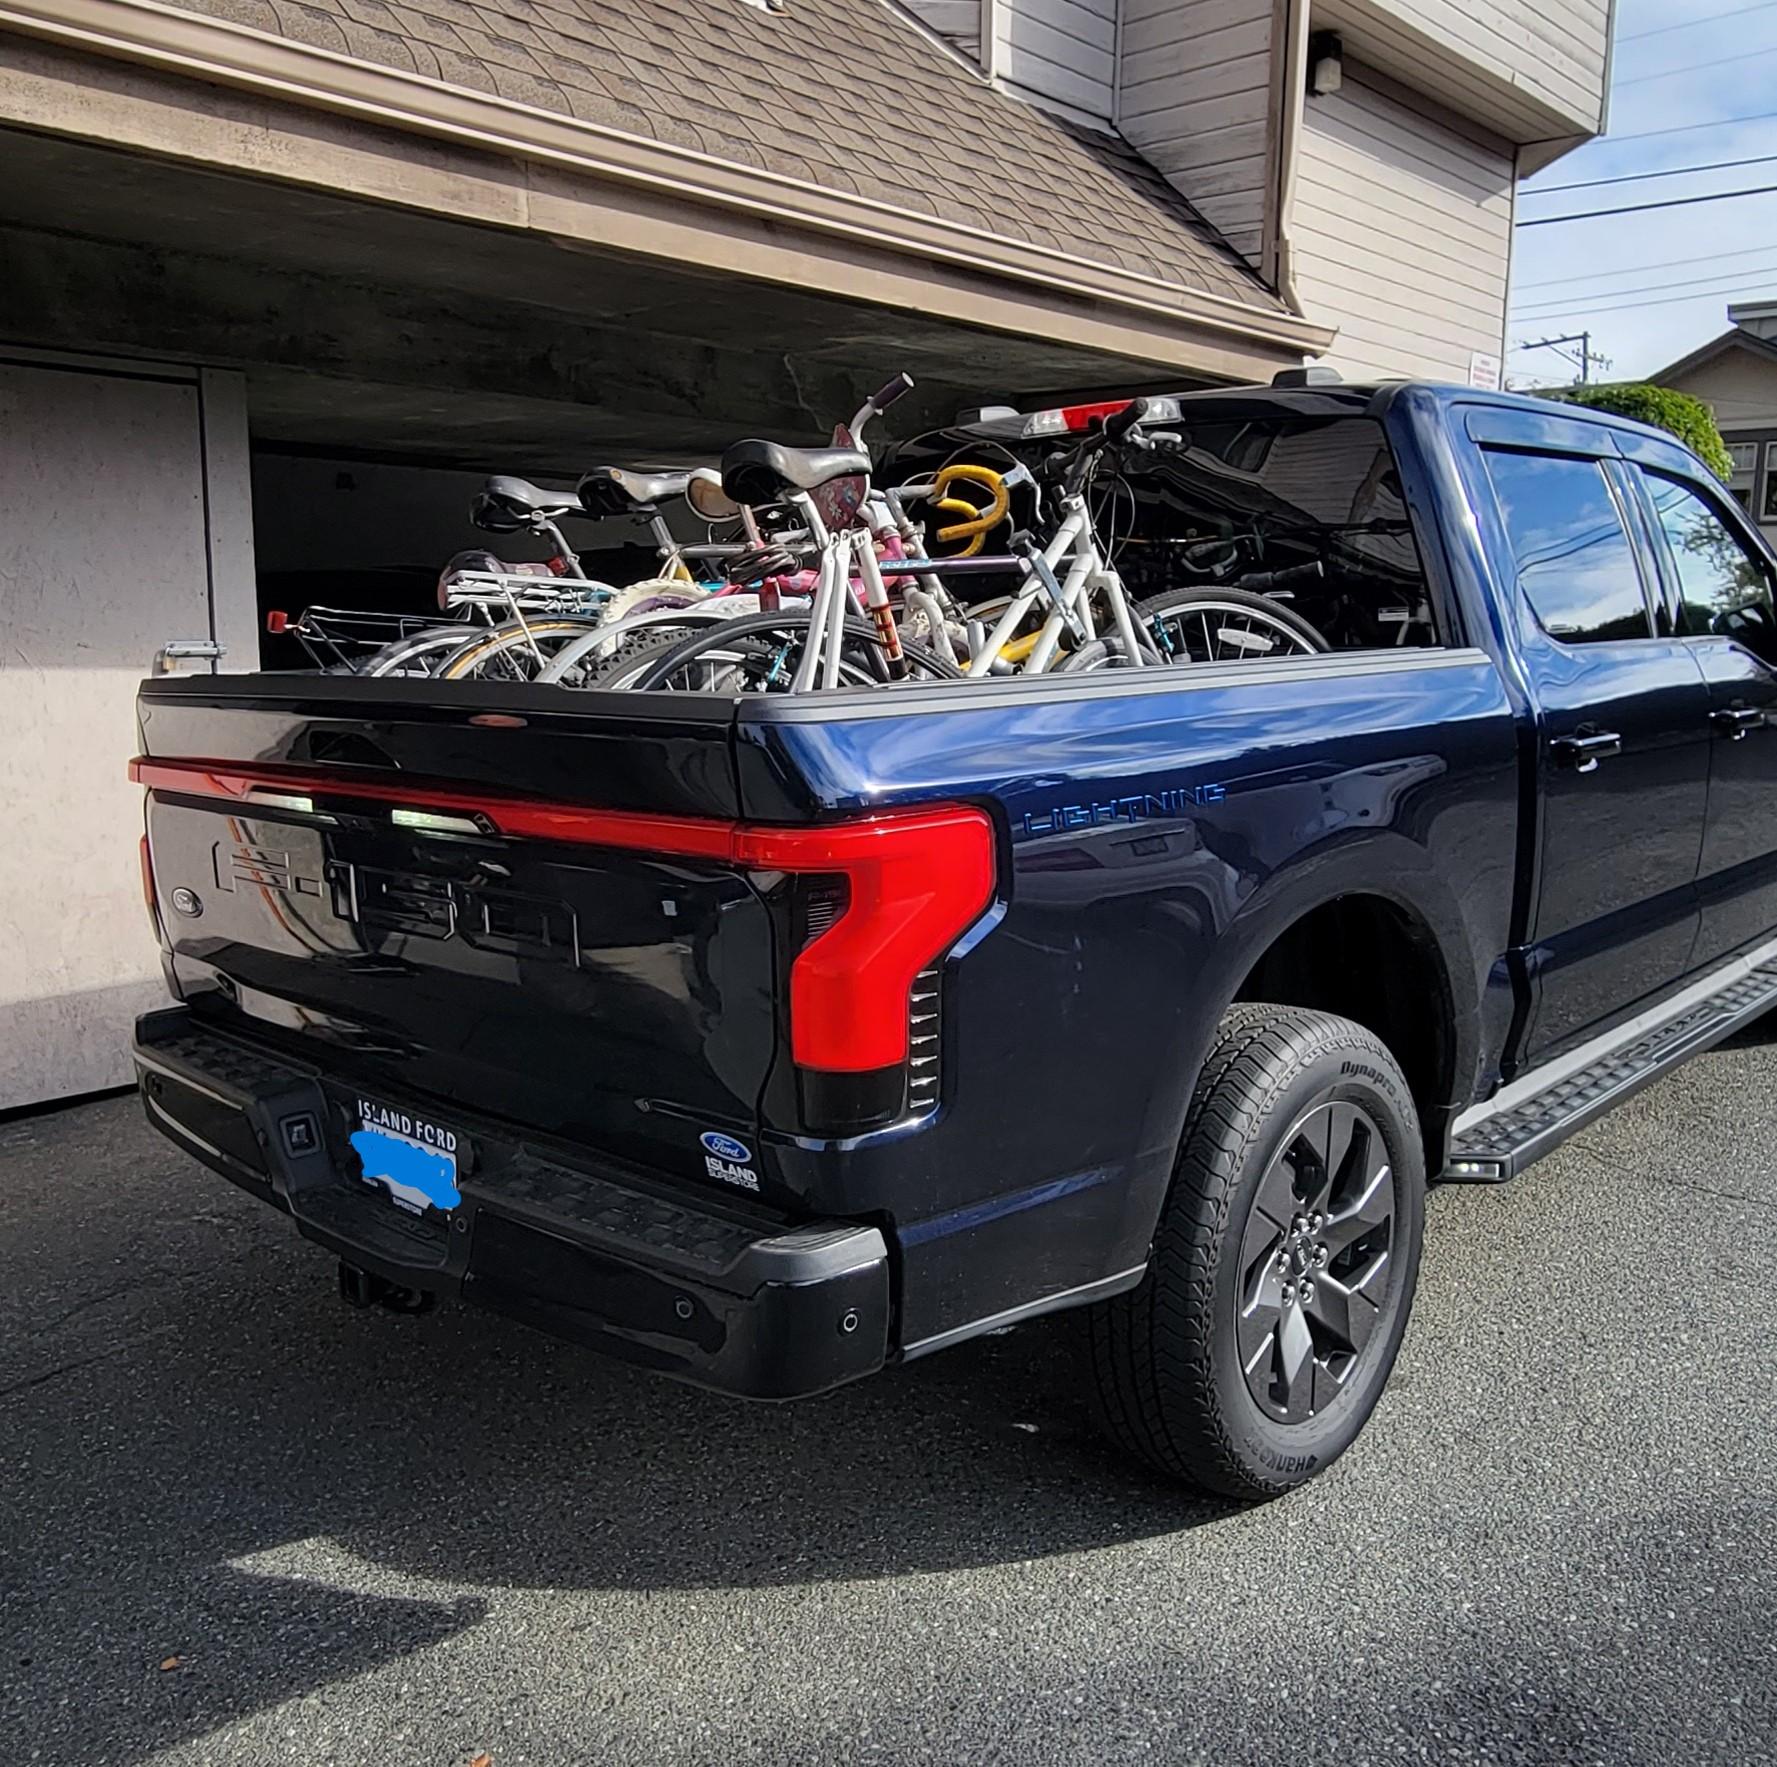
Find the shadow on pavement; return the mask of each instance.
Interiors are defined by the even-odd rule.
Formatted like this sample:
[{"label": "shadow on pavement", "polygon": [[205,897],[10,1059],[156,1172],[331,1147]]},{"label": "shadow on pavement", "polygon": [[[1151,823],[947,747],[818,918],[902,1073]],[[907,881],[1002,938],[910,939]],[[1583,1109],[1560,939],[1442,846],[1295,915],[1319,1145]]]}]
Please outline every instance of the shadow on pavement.
[{"label": "shadow on pavement", "polygon": [[[502,1321],[464,1310],[418,1320],[349,1312],[332,1293],[332,1260],[211,1177],[153,1149],[127,1101],[95,1110],[131,1114],[107,1130],[142,1163],[149,1207],[121,1198],[94,1219],[85,1187],[69,1185],[64,1202],[33,1187],[24,1233],[0,1241],[0,1282],[10,1295],[0,1371],[0,1722],[44,1763],[125,1761],[450,1637],[481,1617],[480,1588],[736,1588],[878,1577],[1027,1559],[1175,1531],[1225,1514],[1132,1471],[1092,1437],[1068,1319],[971,1345],[796,1407],[752,1407],[650,1379]],[[304,1574],[302,1545],[375,1568],[353,1588]]]}]

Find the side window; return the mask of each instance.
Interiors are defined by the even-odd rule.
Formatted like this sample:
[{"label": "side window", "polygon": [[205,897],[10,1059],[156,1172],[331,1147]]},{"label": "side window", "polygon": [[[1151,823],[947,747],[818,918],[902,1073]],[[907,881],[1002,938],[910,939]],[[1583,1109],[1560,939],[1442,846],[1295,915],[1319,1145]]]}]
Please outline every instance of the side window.
[{"label": "side window", "polygon": [[1681,600],[1680,630],[1686,633],[1713,633],[1733,638],[1766,662],[1777,664],[1777,618],[1774,614],[1770,574],[1764,561],[1749,550],[1700,493],[1681,482],[1643,469],[1642,478],[1652,502],[1673,563]]},{"label": "side window", "polygon": [[1648,637],[1652,630],[1635,553],[1600,462],[1589,459],[1488,449],[1483,453],[1514,554],[1520,586],[1544,631],[1562,643],[1575,644]]}]

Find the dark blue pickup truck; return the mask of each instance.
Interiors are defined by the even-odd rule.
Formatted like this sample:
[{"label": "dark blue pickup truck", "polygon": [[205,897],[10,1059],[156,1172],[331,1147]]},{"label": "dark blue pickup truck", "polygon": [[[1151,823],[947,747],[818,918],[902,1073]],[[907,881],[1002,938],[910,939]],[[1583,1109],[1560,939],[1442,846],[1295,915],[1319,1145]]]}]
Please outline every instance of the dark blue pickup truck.
[{"label": "dark blue pickup truck", "polygon": [[148,681],[140,699],[148,888],[176,1004],[141,1021],[136,1056],[151,1121],[338,1257],[349,1295],[416,1307],[441,1294],[501,1310],[659,1372],[756,1398],[806,1395],[1054,1309],[1082,1308],[1107,1429],[1163,1471],[1242,1498],[1278,1494],[1315,1474],[1352,1442],[1381,1393],[1409,1318],[1429,1181],[1503,1181],[1627,1094],[1777,1001],[1777,565],[1731,496],[1670,438],[1605,416],[1515,397],[1406,384],[1184,394],[1193,448],[1163,497],[1185,545],[1244,507],[1315,560],[1330,652],[1282,660],[741,697],[272,674]]}]

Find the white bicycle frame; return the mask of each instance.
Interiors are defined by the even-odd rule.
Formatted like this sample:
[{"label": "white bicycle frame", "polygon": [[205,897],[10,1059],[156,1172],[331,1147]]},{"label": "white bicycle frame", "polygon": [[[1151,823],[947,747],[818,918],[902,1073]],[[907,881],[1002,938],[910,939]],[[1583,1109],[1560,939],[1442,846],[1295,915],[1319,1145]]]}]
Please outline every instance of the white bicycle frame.
[{"label": "white bicycle frame", "polygon": [[[1053,659],[1063,633],[1070,632],[1084,645],[1099,636],[1091,604],[1094,594],[1102,594],[1108,604],[1114,626],[1131,664],[1140,665],[1144,659],[1121,578],[1101,553],[1084,496],[1077,494],[1063,498],[1063,520],[1051,540],[1028,564],[1025,581],[982,644],[974,649],[964,674],[975,678],[986,674],[1038,600],[1047,594],[1053,606],[1022,668],[1025,673],[1043,673]],[[1056,580],[1056,571],[1067,559],[1066,576]]]}]

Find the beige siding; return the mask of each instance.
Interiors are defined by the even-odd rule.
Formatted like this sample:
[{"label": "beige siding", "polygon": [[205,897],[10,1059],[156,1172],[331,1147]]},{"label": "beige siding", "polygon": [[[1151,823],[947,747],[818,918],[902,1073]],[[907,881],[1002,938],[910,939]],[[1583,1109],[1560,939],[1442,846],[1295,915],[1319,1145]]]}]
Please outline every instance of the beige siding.
[{"label": "beige siding", "polygon": [[1430,106],[1350,63],[1343,92],[1306,102],[1290,224],[1297,288],[1308,317],[1341,328],[1328,362],[1352,378],[1414,376],[1466,382],[1472,353],[1502,354],[1513,201],[1513,159],[1508,145],[1437,116]]},{"label": "beige siding", "polygon": [[1733,348],[1678,376],[1661,374],[1659,383],[1700,398],[1712,408],[1723,430],[1735,428],[1777,429],[1777,363],[1746,349]]},{"label": "beige siding", "polygon": [[1122,134],[1248,256],[1256,258],[1263,240],[1274,5],[1271,0],[1123,0],[1117,115]]},{"label": "beige siding", "polygon": [[999,0],[990,8],[995,38],[993,68],[995,75],[1024,94],[1059,105],[1094,122],[1109,125],[1113,119],[1118,0]]},{"label": "beige siding", "polygon": [[909,9],[934,31],[971,59],[978,62],[980,58],[980,26],[981,0],[906,0]]},{"label": "beige siding", "polygon": [[1602,120],[1613,0],[1495,0],[1479,7],[1469,0],[1314,0],[1314,26],[1340,30],[1360,58],[1519,142],[1597,131]]}]

